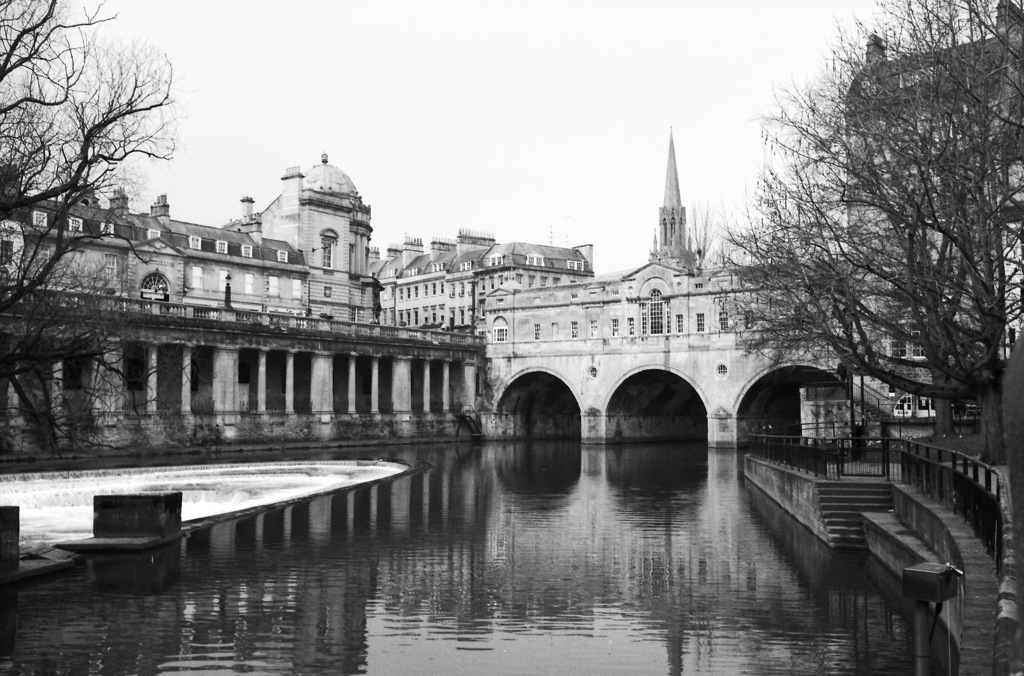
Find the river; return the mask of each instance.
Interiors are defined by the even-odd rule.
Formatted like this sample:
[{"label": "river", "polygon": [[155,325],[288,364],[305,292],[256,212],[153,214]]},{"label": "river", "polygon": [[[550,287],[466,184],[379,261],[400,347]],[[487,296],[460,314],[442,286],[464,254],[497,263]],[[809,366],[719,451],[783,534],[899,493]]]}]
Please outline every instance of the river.
[{"label": "river", "polygon": [[578,443],[489,443],[478,447],[429,446],[320,451],[302,458],[393,457],[421,469],[392,481],[356,488],[197,531],[168,547],[138,555],[93,556],[74,571],[29,584],[0,589],[0,674],[433,674],[452,676],[487,674],[912,674],[910,616],[888,581],[865,556],[837,555],[743,480],[741,453],[691,444],[582,446]]}]

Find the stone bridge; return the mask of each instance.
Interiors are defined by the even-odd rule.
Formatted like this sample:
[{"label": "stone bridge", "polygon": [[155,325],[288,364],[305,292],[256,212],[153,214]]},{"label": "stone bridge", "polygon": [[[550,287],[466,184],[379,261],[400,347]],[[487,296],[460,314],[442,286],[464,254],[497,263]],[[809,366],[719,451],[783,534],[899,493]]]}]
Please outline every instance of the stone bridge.
[{"label": "stone bridge", "polygon": [[487,436],[517,438],[578,437],[587,442],[687,439],[706,439],[711,446],[728,447],[743,443],[749,431],[769,425],[776,428],[801,422],[801,387],[812,383],[835,382],[835,364],[776,363],[763,356],[746,353],[740,344],[733,305],[735,290],[727,273],[692,276],[653,263],[636,271],[563,288],[528,290],[501,288],[487,297],[485,317],[490,328],[486,380],[481,385],[483,420]]}]

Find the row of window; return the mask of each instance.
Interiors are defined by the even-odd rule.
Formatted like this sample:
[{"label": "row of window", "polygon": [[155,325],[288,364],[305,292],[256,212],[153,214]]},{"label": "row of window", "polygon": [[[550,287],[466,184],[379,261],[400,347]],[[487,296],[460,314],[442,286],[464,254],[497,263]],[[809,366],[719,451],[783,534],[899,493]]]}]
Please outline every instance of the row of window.
[{"label": "row of window", "polygon": [[[419,309],[401,310],[390,309],[386,311],[385,322],[394,325],[401,324],[411,326],[420,325],[422,319],[422,324],[437,324],[445,321],[446,312],[444,306],[431,306],[422,308],[422,316]],[[466,309],[461,307],[458,311],[458,325],[464,325],[466,320]],[[455,323],[456,311],[453,307],[447,315],[452,323]]]},{"label": "row of window", "polygon": [[[493,342],[507,342],[508,328],[503,318],[498,318],[495,322],[493,329]],[[641,335],[654,335],[667,333],[662,325],[652,322],[646,325],[642,314],[641,319]],[[707,331],[706,313],[696,313],[695,320],[695,329],[698,334]],[[625,336],[637,336],[637,323],[635,317],[627,317],[625,327]],[[619,318],[610,318],[610,336],[615,337],[622,335],[622,327]],[[728,331],[730,327],[730,321],[728,312],[723,310],[719,314],[719,330]],[[574,320],[569,322],[569,338],[574,339],[580,338],[580,322]],[[589,338],[598,338],[599,324],[598,320],[589,320]],[[676,314],[676,333],[684,333],[685,314]],[[541,323],[533,323],[533,340],[537,341],[541,340]],[[559,339],[559,322],[551,322],[551,339]]]},{"label": "row of window", "polygon": [[[201,290],[205,288],[205,272],[203,266],[191,266],[191,288]],[[266,278],[266,294],[272,296],[281,296],[282,280],[277,276],[269,274]],[[290,289],[290,298],[302,299],[302,279],[285,279],[284,288]],[[252,273],[244,273],[242,281],[243,285],[242,292],[251,295],[256,293],[255,288],[256,276]],[[226,290],[229,279],[229,270],[219,269],[218,274],[218,283],[217,290],[222,292]],[[329,287],[325,287],[325,296],[330,296]]]}]

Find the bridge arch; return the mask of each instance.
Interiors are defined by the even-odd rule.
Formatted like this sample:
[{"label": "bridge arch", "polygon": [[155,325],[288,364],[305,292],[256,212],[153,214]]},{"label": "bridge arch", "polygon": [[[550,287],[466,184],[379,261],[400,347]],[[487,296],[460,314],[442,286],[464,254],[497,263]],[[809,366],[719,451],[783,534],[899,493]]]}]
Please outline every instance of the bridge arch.
[{"label": "bridge arch", "polygon": [[842,385],[835,372],[820,364],[802,363],[791,363],[769,366],[751,378],[739,394],[735,407],[737,423],[737,441],[741,444],[746,443],[749,433],[769,427],[774,430],[799,430],[802,421],[801,410],[801,389],[814,384]]},{"label": "bridge arch", "polygon": [[618,379],[604,404],[606,437],[608,441],[705,440],[708,436],[708,408],[706,395],[681,372],[663,365],[635,367]]},{"label": "bridge arch", "polygon": [[581,407],[576,395],[568,385],[564,377],[551,369],[540,367],[533,367],[517,373],[497,396],[492,421],[495,432],[504,437],[542,439],[569,438],[579,439],[581,431]]}]

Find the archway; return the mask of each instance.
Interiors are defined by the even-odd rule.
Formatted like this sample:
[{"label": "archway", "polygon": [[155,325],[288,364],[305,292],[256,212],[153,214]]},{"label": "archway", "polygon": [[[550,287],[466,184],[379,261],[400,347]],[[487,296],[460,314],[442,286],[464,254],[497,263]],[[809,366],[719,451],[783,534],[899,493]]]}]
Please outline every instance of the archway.
[{"label": "archway", "polygon": [[737,433],[739,442],[744,443],[751,432],[770,428],[775,431],[799,434],[803,420],[801,390],[824,393],[830,398],[845,403],[844,384],[835,374],[816,367],[793,365],[773,370],[761,376],[751,385],[743,396],[737,411]]},{"label": "archway", "polygon": [[663,440],[705,440],[708,436],[707,411],[701,397],[692,385],[676,374],[658,369],[647,369],[631,375],[620,384],[609,400],[606,415],[607,440],[620,442]]},{"label": "archway", "polygon": [[493,420],[495,430],[502,436],[509,438],[552,439],[561,438],[580,438],[581,424],[581,409],[571,390],[559,377],[546,372],[537,371],[524,374],[513,380],[504,391],[496,406]]}]

